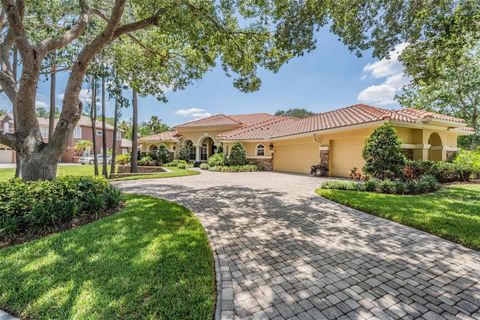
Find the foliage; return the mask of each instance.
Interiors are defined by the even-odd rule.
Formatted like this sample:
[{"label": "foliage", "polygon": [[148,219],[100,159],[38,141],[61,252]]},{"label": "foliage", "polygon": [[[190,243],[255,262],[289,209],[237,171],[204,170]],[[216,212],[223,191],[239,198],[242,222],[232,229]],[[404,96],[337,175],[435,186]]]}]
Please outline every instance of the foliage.
[{"label": "foliage", "polygon": [[337,180],[328,181],[322,184],[322,189],[331,189],[344,190],[359,191],[374,192],[388,194],[418,194],[432,192],[438,190],[440,186],[436,179],[430,175],[423,175],[417,179],[408,181],[383,179],[384,180],[376,179],[371,179],[364,182],[344,181],[335,181]]},{"label": "foliage", "polygon": [[116,156],[116,160],[117,164],[122,165],[129,165],[131,162],[131,154],[129,153],[124,153],[126,154],[121,154]]},{"label": "foliage", "polygon": [[329,168],[327,164],[319,164],[311,166],[310,173],[310,175],[319,177],[322,176],[328,176]]},{"label": "foliage", "polygon": [[[402,105],[415,108],[438,112],[465,119],[467,123],[478,131],[479,127],[480,105],[480,79],[478,75],[480,71],[480,30],[477,25],[480,18],[480,2],[467,0],[458,3],[451,15],[437,17],[438,21],[426,33],[426,39],[410,45],[403,51],[400,58],[411,81],[404,89],[402,95],[397,98]],[[462,138],[468,142],[470,148],[480,143],[480,138],[478,134]]]},{"label": "foliage", "polygon": [[0,308],[29,319],[168,319],[172,320],[191,319],[213,319],[215,304],[215,277],[212,251],[203,227],[193,213],[184,207],[169,201],[138,195],[125,195],[127,206],[117,213],[99,221],[21,245],[0,250]]},{"label": "foliage", "polygon": [[242,166],[246,164],[247,164],[246,153],[244,146],[239,142],[235,142],[232,146],[228,160],[229,165],[236,166]]},{"label": "foliage", "polygon": [[357,180],[357,181],[362,179],[362,174],[360,170],[356,167],[353,167],[350,171],[349,175],[353,180]]},{"label": "foliage", "polygon": [[179,159],[185,161],[189,161],[189,151],[187,146],[186,145],[182,145],[179,151]]},{"label": "foliage", "polygon": [[66,176],[52,181],[32,182],[23,182],[16,179],[0,183],[0,241],[26,233],[43,233],[48,232],[82,214],[95,214],[103,210],[118,207],[120,200],[120,192],[112,186],[104,179],[99,178]]},{"label": "foliage", "polygon": [[460,151],[454,161],[455,164],[461,166],[471,167],[475,173],[476,177],[476,178],[480,178],[480,148],[476,150],[460,150]]},{"label": "foliage", "polygon": [[276,116],[285,116],[297,118],[304,118],[315,115],[315,113],[307,110],[304,108],[294,108],[283,111],[285,110],[280,110],[275,113]]},{"label": "foliage", "polygon": [[171,157],[166,145],[165,144],[161,144],[159,147],[157,152],[159,160],[160,160],[162,164],[168,163],[169,162]]},{"label": "foliage", "polygon": [[144,166],[151,165],[151,163],[155,162],[152,157],[147,155],[147,156],[140,157],[142,158],[138,161],[138,165]]},{"label": "foliage", "polygon": [[92,141],[88,140],[80,140],[76,142],[74,146],[74,150],[78,152],[84,151],[89,148],[92,147],[93,144]]},{"label": "foliage", "polygon": [[204,170],[208,170],[209,166],[207,163],[201,163],[200,165],[200,169]]},{"label": "foliage", "polygon": [[406,179],[416,179],[424,175],[430,175],[436,178],[440,182],[445,183],[459,181],[467,181],[478,176],[479,172],[475,170],[472,166],[467,163],[451,163],[440,161],[436,162],[432,161],[408,161],[404,170],[404,174],[407,173]]},{"label": "foliage", "polygon": [[209,169],[210,171],[221,172],[253,172],[258,171],[258,169],[256,165],[249,164],[247,165],[236,165],[222,166],[210,167]]},{"label": "foliage", "polygon": [[224,166],[225,164],[225,156],[224,154],[219,152],[212,155],[208,160],[208,165],[209,167]]},{"label": "foliage", "polygon": [[398,137],[394,128],[388,123],[386,123],[381,126],[377,127],[367,141],[363,149],[362,154],[366,163],[363,169],[365,173],[381,179],[398,177],[401,173],[406,161],[405,157],[401,150],[401,141]]},{"label": "foliage", "polygon": [[187,165],[187,161],[181,160],[174,160],[166,164],[165,165],[165,166],[170,167],[176,167],[180,164],[182,164]]},{"label": "foliage", "polygon": [[177,169],[186,169],[187,165],[183,163],[179,163],[177,167],[179,168]]},{"label": "foliage", "polygon": [[480,185],[455,185],[446,187],[436,192],[419,195],[391,195],[375,193],[320,189],[316,191],[321,196],[365,212],[398,222],[456,242],[468,247],[478,250],[480,249]]}]

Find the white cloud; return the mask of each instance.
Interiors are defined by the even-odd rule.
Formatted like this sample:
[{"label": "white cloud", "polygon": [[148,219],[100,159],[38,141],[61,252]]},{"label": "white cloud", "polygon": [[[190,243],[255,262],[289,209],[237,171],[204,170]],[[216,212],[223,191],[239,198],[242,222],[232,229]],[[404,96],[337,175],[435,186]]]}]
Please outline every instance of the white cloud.
[{"label": "white cloud", "polygon": [[175,112],[175,114],[182,116],[194,116],[194,114],[197,114],[206,112],[206,110],[205,109],[195,108],[191,108],[187,109],[180,109]]},{"label": "white cloud", "polygon": [[47,103],[47,102],[39,100],[38,101],[38,96],[37,98],[35,107],[37,108],[41,108],[48,109],[49,107]]},{"label": "white cloud", "polygon": [[202,112],[198,113],[195,113],[191,114],[192,117],[196,119],[200,119],[208,117],[210,117],[212,114],[208,112]]},{"label": "white cloud", "polygon": [[408,78],[404,73],[404,68],[398,58],[401,53],[408,45],[407,43],[403,43],[396,46],[394,50],[390,54],[390,59],[385,58],[375,62],[367,64],[363,69],[364,73],[360,78],[363,80],[370,76],[376,79],[383,79],[383,83],[373,85],[366,88],[360,92],[357,98],[359,101],[380,106],[391,105],[396,103],[394,100],[395,95],[399,93],[404,85],[408,83]]}]

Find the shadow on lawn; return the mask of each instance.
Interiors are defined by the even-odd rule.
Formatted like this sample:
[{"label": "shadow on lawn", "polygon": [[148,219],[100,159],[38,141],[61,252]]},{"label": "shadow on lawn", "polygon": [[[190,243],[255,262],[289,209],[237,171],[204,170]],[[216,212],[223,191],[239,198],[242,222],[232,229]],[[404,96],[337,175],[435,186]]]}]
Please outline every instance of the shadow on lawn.
[{"label": "shadow on lawn", "polygon": [[123,211],[105,219],[80,228],[0,251],[0,309],[4,309],[23,317],[44,319],[97,318],[107,319],[130,318],[209,319],[213,313],[214,297],[212,254],[202,227],[196,218],[183,207],[163,201],[144,197],[131,200]]},{"label": "shadow on lawn", "polygon": [[[225,253],[235,292],[235,310],[237,315],[246,317],[261,309],[266,310],[280,303],[285,303],[298,314],[308,307],[306,301],[332,318],[360,307],[368,313],[377,307],[396,318],[401,318],[408,314],[417,317],[431,310],[436,314],[446,311],[432,306],[443,304],[439,297],[447,298],[457,303],[462,300],[473,300],[480,287],[478,280],[480,276],[480,255],[473,251],[413,229],[382,219],[352,210],[314,196],[292,199],[286,194],[268,189],[256,189],[243,186],[232,186],[193,188],[183,185],[172,185],[153,182],[136,185],[125,185],[121,188],[127,192],[139,192],[180,202],[195,212],[200,218],[212,237],[221,244],[221,253]],[[330,295],[343,296],[355,302],[350,305],[332,299]],[[360,314],[351,313],[354,319],[360,319]],[[423,298],[412,300],[411,294]],[[276,285],[279,292],[272,291]],[[390,309],[394,305],[397,313]]]}]

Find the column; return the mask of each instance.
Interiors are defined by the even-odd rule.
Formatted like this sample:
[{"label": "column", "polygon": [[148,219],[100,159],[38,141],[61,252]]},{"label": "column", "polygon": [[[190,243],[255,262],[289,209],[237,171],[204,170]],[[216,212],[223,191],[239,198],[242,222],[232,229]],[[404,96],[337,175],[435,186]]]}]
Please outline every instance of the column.
[{"label": "column", "polygon": [[200,148],[201,148],[200,146],[196,146],[196,161],[200,161]]}]

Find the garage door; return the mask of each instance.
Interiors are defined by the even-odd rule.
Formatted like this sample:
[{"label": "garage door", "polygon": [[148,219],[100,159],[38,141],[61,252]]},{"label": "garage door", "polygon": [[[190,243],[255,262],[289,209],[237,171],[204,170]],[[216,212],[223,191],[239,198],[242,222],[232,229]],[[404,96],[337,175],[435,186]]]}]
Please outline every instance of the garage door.
[{"label": "garage door", "polygon": [[331,145],[331,149],[329,153],[331,161],[331,175],[334,176],[344,177],[348,177],[351,169],[354,167],[361,169],[364,165],[364,161],[362,155],[362,151],[364,143],[364,139],[349,139],[347,140],[333,140]]},{"label": "garage door", "polygon": [[316,143],[310,143],[283,145],[276,146],[274,156],[274,170],[284,172],[301,173],[308,174],[312,165],[318,164],[320,159],[319,152],[319,145]]},{"label": "garage door", "polygon": [[9,148],[4,147],[0,147],[0,163],[12,163],[13,151]]}]

